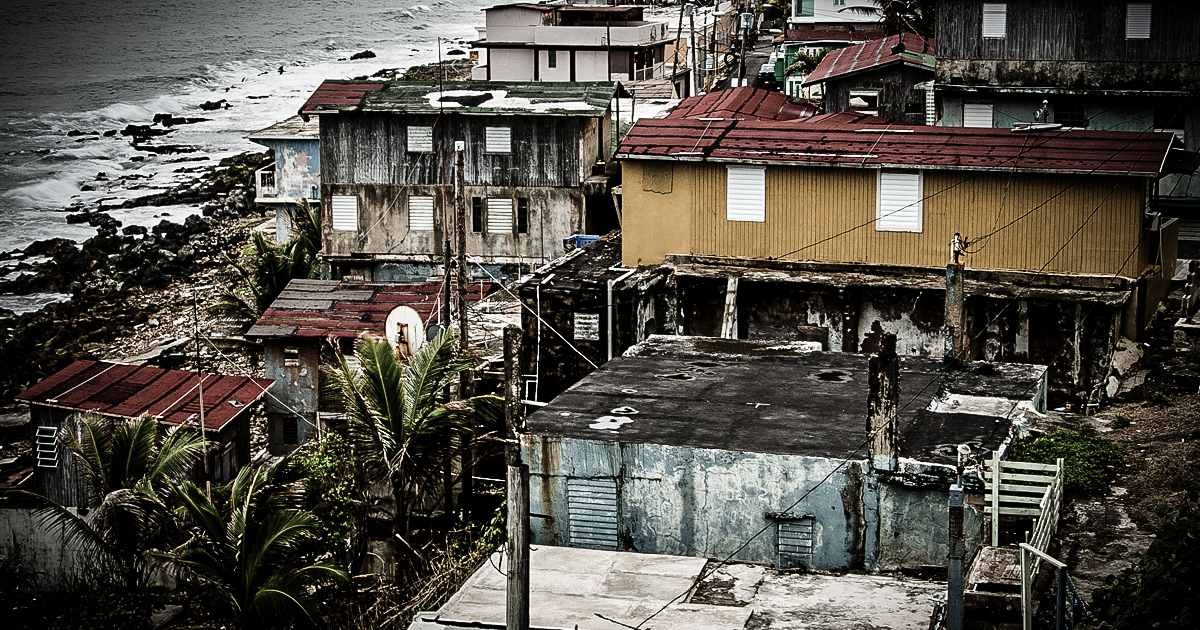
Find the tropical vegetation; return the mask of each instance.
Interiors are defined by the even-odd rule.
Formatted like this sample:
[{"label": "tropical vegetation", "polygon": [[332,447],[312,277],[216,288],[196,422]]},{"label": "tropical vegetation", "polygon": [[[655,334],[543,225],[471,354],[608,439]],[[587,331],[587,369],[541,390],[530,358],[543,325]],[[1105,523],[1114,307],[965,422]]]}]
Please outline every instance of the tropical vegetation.
[{"label": "tropical vegetation", "polygon": [[214,306],[213,310],[222,313],[256,317],[266,310],[293,279],[310,279],[319,277],[319,266],[317,258],[320,248],[320,219],[319,210],[310,206],[306,200],[301,199],[294,215],[295,234],[284,244],[272,244],[259,232],[253,232],[251,244],[243,251],[248,264],[244,265],[230,261],[244,282],[240,287],[226,293],[222,302]]}]

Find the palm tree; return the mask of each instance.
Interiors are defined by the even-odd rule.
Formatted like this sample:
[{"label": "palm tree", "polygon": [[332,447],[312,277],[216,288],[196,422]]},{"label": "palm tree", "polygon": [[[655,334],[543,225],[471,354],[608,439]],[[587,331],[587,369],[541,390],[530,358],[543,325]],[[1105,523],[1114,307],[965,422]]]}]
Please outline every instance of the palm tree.
[{"label": "palm tree", "polygon": [[865,15],[878,16],[887,35],[895,35],[903,33],[912,33],[925,37],[934,37],[936,28],[936,0],[870,0],[871,5],[848,6],[839,10]]},{"label": "palm tree", "polygon": [[175,427],[168,432],[161,444],[157,444],[157,422],[151,418],[126,420],[90,414],[81,419],[79,437],[68,434],[63,443],[80,463],[94,500],[86,516],[79,515],[40,495],[32,495],[44,506],[38,511],[42,520],[62,528],[69,546],[80,547],[97,568],[111,573],[125,586],[140,587],[147,583],[153,565],[146,553],[169,540],[174,523],[165,501],[169,487],[187,473],[202,450],[201,438],[187,428]]},{"label": "palm tree", "polygon": [[258,470],[246,465],[229,486],[214,490],[212,499],[190,481],[176,487],[174,493],[190,523],[191,539],[162,557],[172,560],[198,587],[202,597],[214,611],[235,621],[241,629],[294,621],[312,623],[320,604],[311,594],[318,587],[347,580],[346,570],[330,561],[309,562],[300,549],[317,534],[317,522],[311,514],[297,508],[302,498],[301,484],[289,475],[296,469],[285,462]]},{"label": "palm tree", "polygon": [[226,293],[220,303],[213,306],[213,310],[226,314],[256,317],[267,309],[292,279],[311,279],[319,276],[319,263],[317,258],[320,248],[320,218],[318,210],[311,207],[305,199],[301,199],[295,218],[296,233],[283,245],[271,243],[259,232],[253,233],[251,246],[246,250],[249,260],[248,268],[229,260],[245,282],[242,286]]},{"label": "palm tree", "polygon": [[333,387],[345,400],[350,441],[358,462],[369,481],[389,483],[396,507],[393,532],[407,540],[413,510],[443,482],[439,474],[472,436],[503,430],[503,406],[500,397],[488,395],[448,404],[438,403],[439,394],[457,382],[459,374],[471,367],[473,359],[454,355],[454,333],[447,329],[413,355],[407,364],[400,361],[386,341],[367,336],[360,338],[354,347],[360,367],[352,369],[340,352],[335,367],[330,372]]}]

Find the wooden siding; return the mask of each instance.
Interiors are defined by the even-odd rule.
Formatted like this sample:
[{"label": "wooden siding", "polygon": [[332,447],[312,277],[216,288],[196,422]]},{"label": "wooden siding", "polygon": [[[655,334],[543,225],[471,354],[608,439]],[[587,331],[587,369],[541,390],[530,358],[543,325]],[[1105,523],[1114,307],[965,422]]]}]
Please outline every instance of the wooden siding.
[{"label": "wooden siding", "polygon": [[982,34],[982,0],[939,2],[937,20],[937,51],[939,59],[1120,61],[1169,61],[1192,62],[1200,55],[1200,39],[1195,36],[1200,20],[1200,4],[1190,0],[1154,1],[1150,39],[1127,40],[1125,36],[1126,0],[1067,0],[1048,2],[1044,0],[1008,0],[1007,5],[1007,36],[1002,39],[983,39]]},{"label": "wooden siding", "polygon": [[913,89],[916,84],[934,79],[932,70],[922,71],[914,68],[894,66],[844,78],[827,81],[824,104],[826,114],[849,110],[850,91],[873,90],[878,92],[878,115],[908,124],[925,125],[925,91]]},{"label": "wooden siding", "polygon": [[971,245],[966,264],[972,268],[1068,273],[1136,275],[1145,265],[1145,247],[1140,243],[1146,186],[1143,179],[1071,175],[925,171],[922,233],[879,232],[874,226],[878,169],[791,167],[767,167],[765,224],[726,221],[726,168],[718,163],[674,163],[671,193],[655,193],[642,185],[645,168],[663,168],[648,161],[629,160],[624,163],[625,181],[623,207],[625,222],[623,261],[626,265],[659,263],[666,254],[692,254],[931,267],[948,264],[948,244],[956,231],[969,241],[1014,222],[991,238]]},{"label": "wooden siding", "polygon": [[[453,180],[454,141],[466,139],[466,183],[474,186],[576,187],[590,174],[592,166],[608,146],[599,146],[595,119],[560,116],[442,116],[416,115],[342,113],[321,115],[321,177],[324,184],[403,184],[434,185]],[[485,129],[490,126],[511,127],[512,153],[487,153],[483,150]],[[411,153],[407,151],[407,128],[411,126],[433,126],[433,151],[429,153]]]}]

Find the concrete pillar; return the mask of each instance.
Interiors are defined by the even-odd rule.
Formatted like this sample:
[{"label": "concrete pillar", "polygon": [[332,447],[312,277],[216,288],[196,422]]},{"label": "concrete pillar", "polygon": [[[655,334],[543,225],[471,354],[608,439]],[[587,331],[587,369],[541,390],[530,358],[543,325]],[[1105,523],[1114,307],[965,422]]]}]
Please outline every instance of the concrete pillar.
[{"label": "concrete pillar", "polygon": [[869,436],[868,457],[873,470],[895,471],[897,463],[897,416],[899,408],[899,358],[896,353],[896,337],[894,333],[885,332],[881,335],[879,352],[869,357],[869,379],[867,432]]},{"label": "concrete pillar", "polygon": [[948,359],[969,360],[969,336],[966,325],[964,305],[965,301],[964,282],[965,271],[962,263],[952,263],[946,266],[945,335],[944,357]]},{"label": "concrete pillar", "polygon": [[964,585],[963,578],[963,564],[965,552],[965,543],[963,531],[963,490],[961,485],[955,484],[950,487],[948,506],[948,547],[949,551],[947,581],[946,630],[962,630]]},{"label": "concrete pillar", "polygon": [[504,331],[505,410],[506,414],[507,436],[505,448],[508,516],[507,523],[507,550],[508,564],[506,591],[506,629],[511,630],[529,630],[529,587],[530,583],[529,536],[529,467],[522,461],[519,440],[524,428],[519,361],[522,335],[520,327],[508,326]]}]

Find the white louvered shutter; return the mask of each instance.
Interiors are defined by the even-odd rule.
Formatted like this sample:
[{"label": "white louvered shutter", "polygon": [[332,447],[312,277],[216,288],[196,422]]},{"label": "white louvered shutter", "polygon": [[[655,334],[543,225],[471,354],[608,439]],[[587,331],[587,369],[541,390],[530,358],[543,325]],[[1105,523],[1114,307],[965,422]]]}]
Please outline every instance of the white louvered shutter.
[{"label": "white louvered shutter", "polygon": [[333,195],[331,198],[331,218],[332,228],[335,230],[358,231],[358,208],[356,196],[340,195]]},{"label": "white louvered shutter", "polygon": [[495,234],[511,234],[513,230],[513,203],[511,199],[491,199],[487,199],[486,228],[488,233]]},{"label": "white louvered shutter", "polygon": [[982,26],[982,36],[985,38],[1002,38],[1006,37],[1006,4],[1002,3],[983,3]]},{"label": "white louvered shutter", "polygon": [[987,103],[964,103],[963,108],[963,127],[990,128],[994,126],[994,108],[993,104]]},{"label": "white louvered shutter", "polygon": [[928,89],[925,93],[925,124],[928,126],[933,126],[937,124],[936,107],[936,97],[932,80],[926,84]]},{"label": "white louvered shutter", "polygon": [[732,221],[765,222],[765,167],[727,166],[727,220]]},{"label": "white louvered shutter", "polygon": [[408,134],[407,141],[407,148],[408,152],[433,152],[433,131],[431,126],[410,126],[406,129]]},{"label": "white louvered shutter", "polygon": [[598,478],[594,479],[567,479],[568,526],[569,546],[576,547],[616,550],[618,546],[618,507],[616,481],[612,478]]},{"label": "white louvered shutter", "polygon": [[511,153],[511,130],[507,127],[485,127],[485,152],[490,153]]},{"label": "white louvered shutter", "polygon": [[922,232],[921,174],[914,173],[880,172],[878,183],[877,218],[875,226],[877,231]]},{"label": "white louvered shutter", "polygon": [[1126,39],[1149,39],[1150,35],[1152,8],[1152,4],[1127,4]]},{"label": "white louvered shutter", "polygon": [[409,216],[409,229],[416,231],[432,231],[434,228],[434,198],[431,196],[410,196],[408,200]]}]

